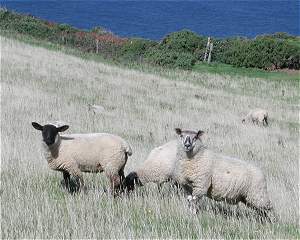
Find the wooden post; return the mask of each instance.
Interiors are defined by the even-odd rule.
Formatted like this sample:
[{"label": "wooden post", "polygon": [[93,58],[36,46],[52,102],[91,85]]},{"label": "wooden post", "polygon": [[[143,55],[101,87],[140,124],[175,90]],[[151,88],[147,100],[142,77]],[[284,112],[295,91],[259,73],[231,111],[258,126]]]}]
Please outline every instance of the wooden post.
[{"label": "wooden post", "polygon": [[210,46],[209,54],[208,59],[208,63],[212,62],[211,61],[211,55],[213,48],[213,43],[211,43]]},{"label": "wooden post", "polygon": [[99,51],[99,41],[100,40],[96,39],[96,51],[97,55]]},{"label": "wooden post", "polygon": [[206,61],[208,52],[210,45],[210,37],[208,37],[208,39],[205,52],[204,59],[204,63]]}]

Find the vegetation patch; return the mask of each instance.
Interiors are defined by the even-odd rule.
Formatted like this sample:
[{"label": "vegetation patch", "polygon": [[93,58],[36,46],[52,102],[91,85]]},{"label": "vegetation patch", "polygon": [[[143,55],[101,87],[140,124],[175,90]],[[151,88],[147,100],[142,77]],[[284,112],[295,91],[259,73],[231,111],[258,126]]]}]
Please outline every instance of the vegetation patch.
[{"label": "vegetation patch", "polygon": [[[298,179],[299,180],[298,132],[295,124],[298,118],[298,108],[286,98],[297,98],[298,90],[292,81],[270,81],[263,79],[231,76],[173,69],[169,72],[164,68],[156,74],[147,74],[155,68],[148,69],[146,74],[141,71],[133,71],[70,56],[57,51],[51,51],[8,38],[2,37],[1,42],[3,56],[2,60],[3,90],[1,145],[3,152],[1,162],[1,237],[6,238],[78,238],[229,238],[241,238],[270,239],[274,238],[299,239],[299,203]],[[262,224],[256,221],[255,214],[243,205],[235,206],[224,203],[218,203],[205,198],[200,201],[201,206],[200,213],[195,216],[190,214],[183,191],[172,189],[168,182],[159,191],[157,186],[150,184],[140,188],[134,193],[117,198],[112,198],[107,191],[109,183],[104,174],[86,174],[84,178],[88,192],[71,195],[61,187],[62,173],[49,170],[41,148],[41,137],[29,124],[34,121],[46,122],[53,119],[60,119],[70,124],[68,133],[85,132],[107,132],[120,135],[132,145],[133,154],[128,160],[125,169],[126,174],[139,167],[152,149],[174,138],[174,127],[185,126],[194,129],[203,129],[208,133],[205,142],[210,148],[224,154],[255,162],[264,171],[268,184],[268,192],[279,218],[277,224]],[[241,119],[248,110],[257,106],[264,106],[270,113],[270,127],[258,127],[251,124],[242,124]],[[88,103],[99,104],[108,110],[112,106],[114,111],[109,111],[110,115],[95,114],[88,110]],[[52,90],[54,85],[57,90],[56,95]],[[286,91],[282,97],[282,89]]]},{"label": "vegetation patch", "polygon": [[[189,30],[184,30],[166,35],[160,42],[143,39],[134,38],[132,39],[122,38],[100,27],[96,27],[88,31],[75,28],[66,24],[59,24],[37,18],[33,16],[15,13],[2,8],[0,10],[0,28],[5,35],[12,34],[20,34],[32,37],[39,40],[45,40],[52,43],[70,47],[77,49],[85,53],[93,53],[113,61],[131,65],[139,63],[170,68],[187,69],[191,69],[202,64],[207,49],[207,37],[199,35]],[[266,70],[289,69],[300,69],[300,40],[298,37],[289,35],[285,33],[275,33],[275,34],[259,36],[253,39],[243,38],[239,37],[222,39],[212,38],[213,48],[211,55],[211,62],[222,64],[227,64],[237,67],[254,68]]]}]

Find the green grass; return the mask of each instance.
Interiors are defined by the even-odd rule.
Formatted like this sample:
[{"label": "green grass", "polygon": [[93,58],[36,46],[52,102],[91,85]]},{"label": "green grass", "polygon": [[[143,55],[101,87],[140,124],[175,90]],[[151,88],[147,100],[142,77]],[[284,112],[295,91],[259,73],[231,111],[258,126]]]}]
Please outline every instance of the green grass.
[{"label": "green grass", "polygon": [[245,76],[253,78],[261,78],[271,80],[278,80],[282,81],[283,80],[287,80],[299,82],[300,78],[300,71],[290,74],[283,72],[271,72],[253,68],[241,68],[235,67],[231,65],[219,63],[213,63],[209,64],[203,63],[197,63],[193,68],[194,71],[205,72],[216,74],[224,74],[232,76]]},{"label": "green grass", "polygon": [[300,47],[300,37],[298,37],[294,39],[288,39],[288,43],[289,42],[298,47],[299,49]]}]

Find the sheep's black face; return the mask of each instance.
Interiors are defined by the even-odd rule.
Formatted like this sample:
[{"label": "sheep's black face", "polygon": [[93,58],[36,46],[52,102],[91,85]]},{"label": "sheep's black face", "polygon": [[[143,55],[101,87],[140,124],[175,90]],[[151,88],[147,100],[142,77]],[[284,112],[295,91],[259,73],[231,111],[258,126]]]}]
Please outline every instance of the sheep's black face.
[{"label": "sheep's black face", "polygon": [[180,137],[180,141],[185,152],[189,152],[193,150],[196,144],[197,140],[200,140],[200,136],[203,135],[204,132],[200,130],[200,131],[197,132],[188,130],[182,130],[178,128],[174,129],[179,136]]},{"label": "sheep's black face", "polygon": [[51,125],[44,125],[43,128],[42,132],[43,140],[49,147],[50,145],[54,144],[56,136],[57,136],[58,132],[57,128],[55,126]]},{"label": "sheep's black face", "polygon": [[132,172],[128,174],[124,180],[124,183],[123,184],[126,190],[129,191],[133,191],[136,184],[141,185],[142,185],[136,172]]},{"label": "sheep's black face", "polygon": [[35,122],[32,122],[32,126],[36,129],[42,131],[43,141],[49,146],[55,143],[56,135],[57,137],[58,133],[64,131],[68,129],[69,127],[68,125],[60,126],[62,127],[57,127],[53,125],[49,124],[42,126],[39,124]]}]

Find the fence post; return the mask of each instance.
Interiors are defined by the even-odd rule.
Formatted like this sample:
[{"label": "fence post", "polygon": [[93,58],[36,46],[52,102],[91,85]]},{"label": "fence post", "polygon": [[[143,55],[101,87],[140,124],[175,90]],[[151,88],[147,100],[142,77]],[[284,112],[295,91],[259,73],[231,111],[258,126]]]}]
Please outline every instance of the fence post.
[{"label": "fence post", "polygon": [[96,39],[96,51],[97,55],[99,51],[99,41],[100,40]]},{"label": "fence post", "polygon": [[213,43],[211,43],[210,46],[209,54],[208,59],[208,65],[211,61],[211,55],[213,48]]},{"label": "fence post", "polygon": [[204,63],[206,61],[209,48],[210,44],[210,37],[208,37],[208,39],[205,52],[204,59]]}]

